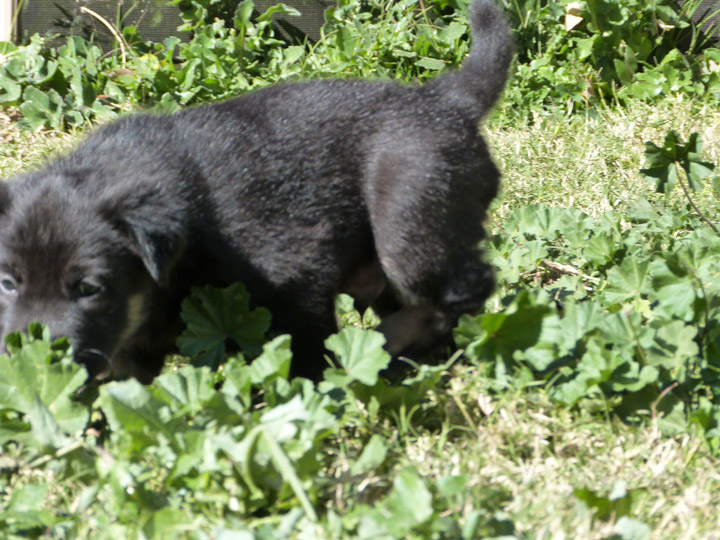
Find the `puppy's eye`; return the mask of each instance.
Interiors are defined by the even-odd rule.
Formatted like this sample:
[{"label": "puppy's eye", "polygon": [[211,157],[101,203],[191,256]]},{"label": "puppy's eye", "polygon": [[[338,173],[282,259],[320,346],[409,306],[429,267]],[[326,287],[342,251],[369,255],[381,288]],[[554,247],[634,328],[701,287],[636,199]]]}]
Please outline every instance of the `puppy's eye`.
[{"label": "puppy's eye", "polygon": [[88,297],[96,295],[102,291],[102,286],[98,283],[87,280],[82,280],[76,284],[75,288],[75,292],[78,297]]},{"label": "puppy's eye", "polygon": [[18,286],[16,280],[9,276],[4,276],[0,281],[0,290],[5,294],[16,294]]}]

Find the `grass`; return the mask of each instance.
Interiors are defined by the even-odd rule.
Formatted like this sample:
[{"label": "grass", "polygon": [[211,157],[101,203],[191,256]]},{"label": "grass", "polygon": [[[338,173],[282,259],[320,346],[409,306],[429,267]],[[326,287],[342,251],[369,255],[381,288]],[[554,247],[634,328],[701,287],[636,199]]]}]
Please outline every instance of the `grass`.
[{"label": "grass", "polygon": [[[644,143],[649,140],[661,145],[667,131],[675,128],[685,139],[693,132],[699,132],[705,144],[704,155],[707,160],[720,163],[720,110],[679,96],[654,106],[635,101],[624,109],[605,110],[596,115],[564,118],[536,116],[529,118],[526,126],[505,125],[501,114],[493,118],[487,130],[492,152],[503,173],[504,192],[495,213],[495,219],[504,217],[511,208],[539,202],[554,206],[575,207],[593,216],[612,210],[623,210],[628,203],[641,196],[651,196],[652,186],[638,175],[638,170],[646,165],[644,157]],[[706,208],[714,206],[710,193],[705,191],[699,198]]]},{"label": "grass", "polygon": [[0,112],[0,176],[8,177],[19,172],[32,169],[38,166],[51,157],[71,147],[73,142],[77,138],[69,134],[58,132],[30,132],[18,129],[14,122],[14,118],[3,112]]},{"label": "grass", "polygon": [[[413,464],[426,477],[435,479],[461,474],[469,477],[468,491],[451,510],[471,520],[471,510],[480,508],[501,523],[506,516],[513,524],[516,537],[532,539],[598,539],[612,537],[620,515],[612,510],[603,516],[573,495],[578,489],[588,489],[599,497],[607,497],[621,481],[628,487],[632,518],[650,526],[652,539],[720,539],[720,461],[709,453],[704,438],[691,431],[669,436],[660,434],[653,411],[646,411],[646,422],[630,424],[553,404],[541,388],[509,388],[498,396],[474,367],[461,364],[452,369],[447,386],[436,389],[428,406],[377,426],[352,428],[327,448],[326,478],[342,478],[360,450],[356,430],[374,430],[387,441],[393,456],[386,471],[376,471],[356,485],[339,481],[325,499],[328,508],[339,512],[359,501],[371,503],[386,493],[396,471]],[[661,142],[669,129],[675,129],[685,137],[697,130],[705,142],[704,158],[720,164],[720,110],[706,105],[670,97],[658,107],[635,102],[623,110],[603,110],[596,115],[565,118],[535,116],[522,125],[506,121],[500,109],[485,128],[495,159],[504,173],[504,192],[496,205],[491,228],[499,227],[511,209],[539,201],[554,206],[575,207],[595,216],[614,209],[620,212],[636,197],[653,197],[652,187],[637,174],[644,163],[644,141]],[[19,132],[9,117],[0,115],[0,174],[6,176],[35,167],[48,157],[73,146],[79,135]],[[710,187],[697,196],[703,210],[717,218],[716,201]],[[56,486],[58,497],[74,499],[73,486]],[[317,530],[316,537],[329,539],[329,533]]]},{"label": "grass", "polygon": [[633,518],[645,522],[655,530],[652,538],[717,538],[718,525],[717,506],[720,502],[718,460],[709,456],[701,439],[689,432],[670,437],[661,435],[653,421],[641,426],[630,426],[615,420],[604,421],[552,404],[542,391],[527,393],[509,391],[498,399],[483,390],[483,384],[470,367],[460,367],[454,372],[450,392],[461,399],[474,425],[456,423],[456,436],[440,447],[436,433],[423,434],[409,442],[406,449],[407,459],[429,476],[439,478],[449,473],[469,475],[475,500],[488,497],[488,493],[500,494],[502,511],[512,519],[523,538],[544,539],[599,539],[611,536],[615,515],[601,521],[573,497],[574,490],[585,487],[601,495],[609,494],[618,481],[624,482],[633,492]]}]

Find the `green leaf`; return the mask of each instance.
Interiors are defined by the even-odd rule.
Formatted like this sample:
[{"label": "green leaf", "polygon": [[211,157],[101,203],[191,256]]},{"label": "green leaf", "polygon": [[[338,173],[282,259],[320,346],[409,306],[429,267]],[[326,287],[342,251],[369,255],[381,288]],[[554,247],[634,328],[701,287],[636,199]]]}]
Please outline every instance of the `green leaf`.
[{"label": "green leaf", "polygon": [[506,221],[505,228],[510,235],[519,234],[530,235],[534,237],[552,240],[556,238],[557,233],[561,231],[567,222],[567,212],[565,209],[549,207],[545,205],[537,204],[517,208],[511,214]]},{"label": "green leaf", "polygon": [[608,495],[600,495],[595,491],[585,488],[576,489],[574,492],[574,497],[584,504],[593,511],[597,519],[604,521],[621,518],[630,514],[633,501],[638,495],[641,490],[628,490],[624,481],[617,481],[612,487]]},{"label": "green leaf", "polygon": [[619,267],[614,267],[609,270],[607,281],[608,284],[604,294],[607,301],[612,304],[617,303],[622,303],[632,300],[641,298],[651,292],[650,286],[649,265],[649,261],[645,260],[640,260],[635,257],[626,257]]},{"label": "green leaf", "polygon": [[568,302],[565,306],[564,312],[561,323],[561,334],[559,342],[561,351],[561,355],[567,354],[575,349],[579,341],[585,336],[600,326],[605,314],[600,303],[595,301],[590,300],[582,302]]},{"label": "green leaf", "polygon": [[[593,396],[599,392],[601,384],[611,380],[617,369],[626,365],[627,359],[617,347],[613,349],[609,348],[607,342],[600,337],[594,336],[587,340],[585,352],[573,370],[570,380],[559,385],[552,394],[555,400],[568,405],[573,405],[584,398]],[[636,383],[638,378],[633,378],[629,383]],[[653,375],[647,372],[646,376]]]},{"label": "green leaf", "polygon": [[45,405],[37,396],[28,412],[34,438],[42,449],[57,449],[67,444],[69,439],[63,432],[59,424]]},{"label": "green leaf", "polygon": [[610,234],[604,234],[600,233],[593,236],[581,247],[582,253],[589,261],[598,265],[604,265],[610,261],[621,246],[618,242],[617,238]]},{"label": "green leaf", "polygon": [[288,335],[282,335],[263,345],[263,353],[250,364],[248,371],[252,383],[258,385],[265,383],[270,380],[279,378],[282,379],[288,379],[292,357],[291,347],[291,337]]},{"label": "green leaf", "polygon": [[351,474],[354,475],[366,474],[374,470],[384,462],[388,451],[388,447],[385,443],[385,438],[378,435],[374,434],[365,446],[360,456],[351,466]]},{"label": "green leaf", "polygon": [[668,319],[676,317],[689,322],[697,318],[696,307],[697,294],[695,281],[690,274],[686,265],[675,255],[670,255],[664,260],[654,261],[651,267],[652,274],[653,296],[657,298],[658,304],[654,311]]},{"label": "green leaf", "polygon": [[[4,533],[19,532],[18,538],[26,538],[24,532],[34,528],[48,528],[53,521],[53,511],[43,509],[50,486],[49,484],[43,483],[16,487],[12,492],[3,510],[0,510],[0,524]],[[12,538],[12,535],[7,535]]]},{"label": "green leaf", "polygon": [[372,511],[363,513],[360,518],[359,533],[361,538],[403,538],[408,537],[408,533],[431,518],[433,514],[432,501],[432,495],[422,479],[414,468],[407,468],[402,470],[395,476],[390,494],[376,506]]},{"label": "green leaf", "polygon": [[236,412],[242,413],[246,407],[250,407],[252,403],[252,382],[249,367],[241,357],[231,357],[224,365],[224,370],[225,380],[221,388],[221,392],[230,398],[238,399],[244,407]]},{"label": "green leaf", "polygon": [[[340,384],[345,385],[353,381],[358,381],[365,385],[372,386],[378,382],[378,373],[389,365],[392,356],[383,349],[385,338],[381,333],[370,330],[365,330],[354,327],[348,327],[329,337],[325,342],[326,347],[335,354],[339,366],[342,370],[342,377],[332,379]],[[335,370],[326,370],[326,379],[330,378]]]},{"label": "green leaf", "polygon": [[618,520],[613,529],[614,534],[613,538],[618,538],[618,540],[650,540],[652,531],[651,527],[644,523],[626,516],[622,516]]},{"label": "green leaf", "polygon": [[7,76],[0,72],[0,103],[9,104],[15,104],[22,94],[22,89],[21,85]]},{"label": "green leaf", "polygon": [[50,487],[48,483],[37,484],[29,485],[13,490],[12,494],[7,504],[6,509],[9,513],[19,513],[36,512],[42,509],[45,499]]},{"label": "green leaf", "polygon": [[313,506],[304,488],[301,480],[289,457],[276,439],[272,436],[268,430],[262,430],[263,440],[267,445],[276,469],[280,474],[285,482],[288,483],[295,494],[307,516],[311,521],[316,522],[318,518]]},{"label": "green leaf", "polygon": [[505,310],[497,313],[486,313],[474,317],[467,315],[462,316],[454,333],[455,340],[458,346],[465,349],[465,355],[472,360],[482,362],[508,362],[514,359],[525,359],[531,362],[535,369],[542,370],[556,357],[556,344],[560,340],[558,315],[546,293],[534,291],[522,290],[512,300]]},{"label": "green leaf", "polygon": [[687,175],[690,186],[693,191],[697,191],[701,190],[705,179],[711,174],[715,167],[712,163],[701,161],[702,141],[698,133],[692,133],[686,145],[686,158],[680,163]]},{"label": "green leaf", "polygon": [[145,537],[155,539],[161,540],[181,537],[185,533],[190,529],[193,522],[193,516],[189,515],[187,511],[168,507],[165,507],[151,514],[150,518],[146,521],[142,529]]},{"label": "green leaf", "polygon": [[676,131],[672,130],[667,133],[663,147],[659,147],[651,142],[646,142],[646,157],[650,166],[639,172],[647,179],[655,183],[657,192],[668,193],[678,180],[677,173],[677,164],[685,170],[690,188],[695,192],[702,188],[703,182],[713,171],[715,165],[701,160],[702,141],[698,133],[693,133],[687,143],[683,143]]},{"label": "green leaf", "polygon": [[274,15],[282,15],[299,16],[302,14],[297,9],[286,4],[282,3],[277,3],[270,7],[257,17],[257,22],[271,21]]},{"label": "green leaf", "polygon": [[670,370],[683,366],[687,360],[697,357],[699,349],[695,341],[698,331],[698,327],[687,325],[681,321],[675,320],[665,324],[657,323],[659,325],[652,347],[646,350],[647,359],[652,365],[661,367]]},{"label": "green leaf", "polygon": [[179,452],[182,445],[181,433],[187,430],[187,421],[183,418],[173,414],[162,392],[159,397],[153,392],[153,388],[144,386],[133,379],[121,382],[113,382],[102,386],[100,390],[99,402],[113,431],[123,434],[124,442],[131,453],[140,452],[151,443],[156,443],[161,440]]},{"label": "green leaf", "polygon": [[328,401],[327,397],[312,393],[303,396],[299,394],[295,396],[287,402],[276,406],[266,411],[261,417],[261,421],[268,434],[272,435],[278,442],[284,443],[297,436],[300,442],[296,449],[299,453],[291,457],[297,458],[308,449],[313,447],[317,438],[324,438],[333,429],[337,426],[337,419],[325,409]]},{"label": "green leaf", "polygon": [[252,14],[254,7],[254,2],[251,0],[244,0],[238,4],[235,14],[235,20],[234,18],[235,27],[239,30],[241,30],[252,26],[251,21]]},{"label": "green leaf", "polygon": [[457,41],[467,33],[467,26],[453,21],[438,34],[438,39],[449,46],[455,46]]},{"label": "green leaf", "polygon": [[674,186],[677,181],[675,162],[679,159],[677,142],[679,138],[678,133],[672,130],[666,134],[664,146],[660,147],[650,141],[645,143],[646,150],[645,155],[650,167],[640,170],[640,174],[656,184],[656,191],[663,193],[668,193]]},{"label": "green leaf", "polygon": [[436,59],[432,58],[424,57],[420,59],[415,63],[418,67],[430,70],[441,70],[445,68],[446,63],[441,60]]},{"label": "green leaf", "polygon": [[7,55],[13,52],[18,50],[18,47],[13,43],[9,41],[0,41],[0,54],[3,55]]},{"label": "green leaf", "polygon": [[397,475],[393,482],[393,490],[384,502],[389,514],[395,517],[401,517],[414,525],[420,524],[430,518],[433,512],[432,503],[432,496],[422,478],[414,468],[406,468]]},{"label": "green leaf", "polygon": [[28,86],[23,93],[23,101],[19,108],[24,117],[19,122],[24,128],[35,131],[41,127],[46,127],[58,130],[62,127],[62,99],[58,93],[53,89],[44,92],[32,86]]},{"label": "green leaf", "polygon": [[255,357],[261,353],[266,333],[270,326],[270,313],[264,308],[250,309],[249,295],[244,285],[240,282],[223,289],[207,286],[193,289],[190,296],[182,303],[181,317],[188,327],[177,340],[181,353],[191,357],[196,365],[204,365],[215,369],[221,363],[226,353],[226,343],[228,339],[234,341],[244,353],[251,357]]},{"label": "green leaf", "polygon": [[187,414],[194,414],[204,410],[206,404],[213,396],[215,392],[214,387],[215,380],[213,375],[207,367],[184,366],[177,371],[161,375],[155,379],[154,386],[158,387],[165,391],[168,397],[165,401],[169,404],[174,413],[181,412]]},{"label": "green leaf", "polygon": [[[75,435],[86,427],[89,417],[89,412],[86,406],[73,400],[74,393],[85,383],[87,376],[86,369],[72,360],[71,352],[67,346],[62,347],[51,344],[47,336],[41,336],[47,327],[35,326],[31,327],[31,337],[16,334],[8,337],[11,355],[0,354],[0,409],[11,410],[28,415],[36,443],[43,447],[55,447],[64,441],[64,434]],[[3,437],[12,438],[13,426],[0,426],[11,429]],[[0,438],[0,444],[6,442]]]}]

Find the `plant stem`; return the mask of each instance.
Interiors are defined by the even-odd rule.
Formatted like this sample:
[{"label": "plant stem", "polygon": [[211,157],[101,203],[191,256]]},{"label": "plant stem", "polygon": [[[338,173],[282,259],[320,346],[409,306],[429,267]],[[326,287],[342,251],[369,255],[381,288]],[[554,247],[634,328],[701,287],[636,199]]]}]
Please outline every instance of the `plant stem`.
[{"label": "plant stem", "polygon": [[690,195],[686,185],[683,181],[679,170],[680,168],[677,162],[675,162],[676,172],[677,177],[680,184],[686,197],[691,205],[695,211],[701,218],[704,221],[711,227],[716,234],[720,234],[720,232],[714,225],[699,209],[695,204]]},{"label": "plant stem", "polygon": [[121,50],[121,63],[123,67],[125,67],[126,61],[126,47],[129,48],[129,45],[118,31],[104,18],[94,11],[81,5],[80,10],[90,15],[100,21],[111,33],[118,42]]}]

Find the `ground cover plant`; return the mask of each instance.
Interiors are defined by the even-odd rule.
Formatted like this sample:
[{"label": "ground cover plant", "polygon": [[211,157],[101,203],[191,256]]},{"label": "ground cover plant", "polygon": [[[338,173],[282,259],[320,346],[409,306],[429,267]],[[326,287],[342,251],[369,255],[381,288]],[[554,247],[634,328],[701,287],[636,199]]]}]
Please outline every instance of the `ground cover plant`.
[{"label": "ground cover plant", "polygon": [[[182,308],[188,327],[178,344],[183,352],[153,384],[145,387],[129,379],[85,388],[83,368],[73,363],[67,341],[50,342],[40,324],[11,339],[0,363],[0,531],[12,538],[716,538],[718,528],[720,347],[717,212],[720,116],[714,93],[713,48],[685,52],[691,84],[634,96],[620,78],[595,79],[601,92],[561,83],[562,70],[601,74],[600,57],[614,66],[628,55],[618,43],[582,58],[551,55],[549,50],[571,51],[574,40],[590,39],[589,48],[602,46],[588,21],[567,30],[556,3],[513,3],[520,49],[516,78],[486,131],[494,154],[504,173],[504,192],[493,213],[486,255],[498,270],[498,288],[483,313],[464,316],[456,331],[456,346],[433,366],[419,366],[390,382],[377,375],[388,363],[373,313],[356,313],[348,297],[337,299],[342,329],[326,343],[336,357],[320,384],[287,379],[290,357],[288,337],[267,335],[267,312],[248,310],[246,290],[240,284],[225,290],[199,289]],[[433,59],[455,64],[462,55],[463,33],[453,43],[436,37],[464,20],[448,4],[435,5],[439,19],[415,19],[409,3],[398,3],[383,20],[358,3],[339,6],[347,28],[345,56],[324,42],[313,47],[272,45],[239,71],[254,85],[271,81],[272,55],[300,54],[284,67],[291,75],[336,73],[396,75],[402,78],[433,76]],[[76,139],[60,132],[32,133],[20,128],[52,124],[27,122],[22,96],[0,119],[0,171],[3,176],[32,165]],[[204,75],[188,85],[188,103],[240,91],[233,76],[214,78]],[[581,15],[590,22],[592,10],[610,10],[610,20],[627,21],[635,2],[587,2]],[[644,52],[634,75],[666,73],[661,60],[671,53]],[[55,128],[99,119],[93,111],[74,122],[60,85],[56,91],[63,101]],[[112,109],[155,98],[138,93],[94,100]],[[443,58],[416,34],[418,25],[451,55]],[[523,71],[523,53],[529,63],[544,56],[550,68]],[[365,36],[390,28],[388,21],[399,24],[376,45]],[[550,69],[559,73],[553,81],[532,85],[527,77],[550,77]],[[197,3],[189,24],[201,25],[203,2]],[[531,37],[547,26],[551,46]],[[240,354],[226,354],[227,338],[238,342]],[[217,43],[234,34],[223,25],[217,29]],[[542,54],[532,55],[523,44],[534,44]],[[37,56],[58,54],[38,48]]]}]

